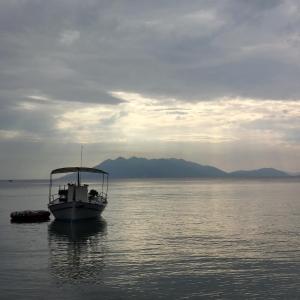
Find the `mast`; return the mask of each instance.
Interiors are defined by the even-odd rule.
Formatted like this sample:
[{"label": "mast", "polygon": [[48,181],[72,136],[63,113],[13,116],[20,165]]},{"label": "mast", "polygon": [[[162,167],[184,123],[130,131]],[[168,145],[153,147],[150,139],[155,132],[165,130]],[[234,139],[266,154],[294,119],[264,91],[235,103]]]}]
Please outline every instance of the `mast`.
[{"label": "mast", "polygon": [[82,167],[82,163],[83,151],[83,145],[81,145],[81,162],[80,167]]},{"label": "mast", "polygon": [[[77,173],[77,178],[78,186],[80,186],[80,174],[79,169]],[[81,156],[80,167],[82,167],[82,163],[83,151],[83,145],[81,145]]]}]

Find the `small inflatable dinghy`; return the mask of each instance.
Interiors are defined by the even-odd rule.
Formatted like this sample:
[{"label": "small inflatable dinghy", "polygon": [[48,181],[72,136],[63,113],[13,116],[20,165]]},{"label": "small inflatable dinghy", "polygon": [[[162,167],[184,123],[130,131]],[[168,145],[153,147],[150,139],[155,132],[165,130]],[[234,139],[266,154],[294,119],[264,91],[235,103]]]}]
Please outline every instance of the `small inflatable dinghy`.
[{"label": "small inflatable dinghy", "polygon": [[23,211],[19,211],[13,212],[10,214],[11,220],[11,222],[25,223],[26,222],[41,222],[48,221],[50,216],[50,212],[49,211],[41,210],[27,210]]}]

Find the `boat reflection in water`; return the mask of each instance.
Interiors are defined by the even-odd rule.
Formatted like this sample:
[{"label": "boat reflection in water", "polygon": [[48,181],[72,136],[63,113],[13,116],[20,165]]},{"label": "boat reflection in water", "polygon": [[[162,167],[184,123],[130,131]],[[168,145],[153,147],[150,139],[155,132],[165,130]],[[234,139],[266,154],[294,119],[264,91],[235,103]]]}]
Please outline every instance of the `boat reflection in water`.
[{"label": "boat reflection in water", "polygon": [[104,261],[106,250],[105,240],[106,234],[106,222],[102,219],[95,219],[97,220],[92,220],[72,222],[67,222],[55,220],[48,226],[48,238],[50,254],[50,270],[52,275],[61,282],[80,281],[91,280],[92,277],[94,281],[101,280],[101,271],[104,266]]}]

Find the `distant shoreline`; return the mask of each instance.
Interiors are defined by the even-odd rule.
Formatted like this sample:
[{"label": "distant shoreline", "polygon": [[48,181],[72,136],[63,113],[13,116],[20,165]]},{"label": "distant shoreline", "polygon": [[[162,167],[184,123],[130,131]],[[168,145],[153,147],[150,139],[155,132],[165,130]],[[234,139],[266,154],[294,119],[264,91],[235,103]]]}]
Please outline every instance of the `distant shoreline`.
[{"label": "distant shoreline", "polygon": [[[300,172],[285,172],[271,167],[249,170],[240,170],[228,172],[216,167],[208,165],[201,165],[201,164],[181,159],[171,158],[150,159],[134,157],[128,158],[119,157],[115,159],[108,159],[93,167],[110,173],[110,180],[133,179],[133,180],[162,179],[172,180],[177,179],[186,179],[191,180],[196,179],[234,179],[238,180],[245,179],[249,180],[252,179],[295,179],[300,178]],[[1,179],[1,181],[6,181],[10,183],[21,180],[24,181],[40,181],[41,183],[50,179],[19,179],[9,178],[7,179]],[[99,177],[93,174],[82,173],[81,178],[85,181],[95,180]],[[74,180],[76,176],[70,173],[61,178],[67,181],[71,181]]]},{"label": "distant shoreline", "polygon": [[[206,181],[204,180],[216,181],[220,180],[225,181],[287,181],[300,180],[300,176],[291,176],[287,177],[142,177],[140,178],[136,177],[118,178],[114,177],[110,178],[110,181],[153,181],[151,180],[157,181],[161,180],[162,181],[180,181],[178,180],[187,181]],[[0,179],[0,183],[5,183],[13,185],[15,183],[29,183],[31,182],[37,184],[37,183],[44,184],[48,184],[50,179],[15,179],[11,182],[7,179]],[[96,179],[87,179],[86,182],[96,182]],[[59,181],[63,180],[59,178],[53,181]]]}]

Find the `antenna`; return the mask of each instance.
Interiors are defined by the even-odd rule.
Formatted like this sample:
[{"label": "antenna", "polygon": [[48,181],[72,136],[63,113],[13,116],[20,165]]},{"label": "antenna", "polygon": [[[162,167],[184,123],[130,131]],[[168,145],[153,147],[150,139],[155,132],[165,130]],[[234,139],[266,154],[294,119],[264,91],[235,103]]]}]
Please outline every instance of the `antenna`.
[{"label": "antenna", "polygon": [[82,163],[83,149],[83,145],[81,145],[81,162],[80,166],[82,167]]}]

